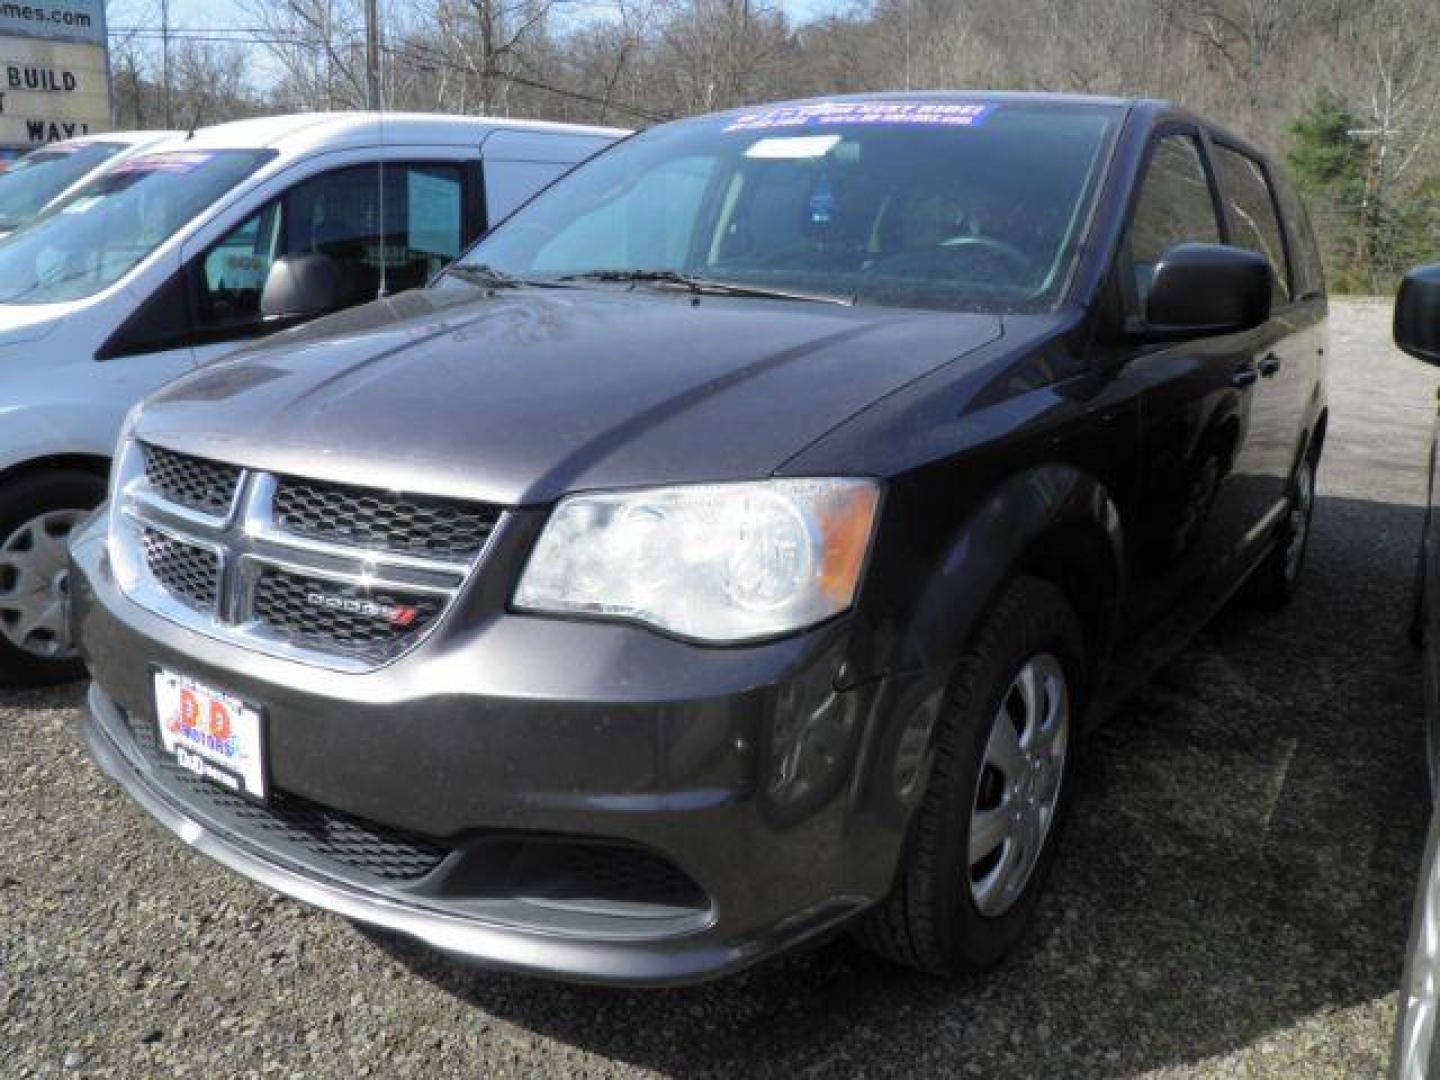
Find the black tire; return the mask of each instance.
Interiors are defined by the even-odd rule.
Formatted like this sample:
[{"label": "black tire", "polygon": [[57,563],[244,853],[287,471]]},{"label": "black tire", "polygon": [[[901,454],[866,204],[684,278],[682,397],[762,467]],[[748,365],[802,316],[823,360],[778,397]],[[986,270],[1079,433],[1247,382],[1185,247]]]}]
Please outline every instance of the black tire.
[{"label": "black tire", "polygon": [[1418,555],[1412,595],[1410,617],[1406,628],[1407,639],[1416,650],[1422,649],[1425,643],[1426,601],[1426,569],[1430,514],[1428,508],[1422,526],[1422,538]]},{"label": "black tire", "polygon": [[[30,474],[0,488],[0,551],[26,524],[54,511],[91,511],[104,500],[106,484],[102,477],[82,469],[62,469]],[[34,687],[80,678],[84,672],[83,664],[72,651],[57,657],[41,656],[16,644],[5,632],[0,632],[0,685]],[[7,571],[0,565],[0,601],[11,586],[7,582]],[[0,620],[15,620],[17,616],[0,605]]]},{"label": "black tire", "polygon": [[1255,606],[1267,611],[1277,611],[1288,605],[1297,593],[1312,530],[1316,488],[1316,471],[1318,463],[1312,454],[1307,453],[1292,477],[1287,515],[1265,560],[1255,569],[1245,587],[1246,598]]},{"label": "black tire", "polygon": [[[868,914],[855,931],[862,944],[891,961],[946,977],[989,969],[1017,944],[1028,926],[1054,860],[1071,801],[1076,753],[1085,699],[1085,642],[1079,620],[1058,587],[1037,579],[1021,578],[1009,585],[988,614],[969,649],[956,666],[949,697],[937,724],[932,769],[925,796],[915,816],[892,894]],[[1069,693],[1068,736],[1059,771],[1059,794],[1038,855],[1012,904],[1000,914],[983,914],[973,893],[969,852],[971,822],[985,777],[987,743],[1019,673],[1032,659],[1042,656],[1058,659]]]}]

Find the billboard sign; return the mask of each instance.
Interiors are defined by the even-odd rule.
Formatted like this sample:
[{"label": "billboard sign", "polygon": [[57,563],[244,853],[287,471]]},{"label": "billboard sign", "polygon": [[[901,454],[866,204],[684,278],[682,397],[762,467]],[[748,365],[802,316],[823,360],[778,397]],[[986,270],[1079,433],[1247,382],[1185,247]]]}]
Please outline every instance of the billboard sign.
[{"label": "billboard sign", "polygon": [[110,96],[104,0],[50,0],[41,4],[0,0],[0,144],[38,144],[106,130],[110,120]]}]

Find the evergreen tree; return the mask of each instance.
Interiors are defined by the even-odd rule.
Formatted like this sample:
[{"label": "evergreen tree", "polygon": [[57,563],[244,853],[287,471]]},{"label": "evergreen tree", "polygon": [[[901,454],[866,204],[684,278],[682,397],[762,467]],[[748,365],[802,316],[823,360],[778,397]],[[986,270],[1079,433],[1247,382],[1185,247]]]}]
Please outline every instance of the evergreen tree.
[{"label": "evergreen tree", "polygon": [[1356,132],[1364,126],[1329,90],[1323,90],[1290,127],[1294,143],[1287,160],[1298,187],[1307,196],[1331,287],[1340,291],[1369,290],[1370,266],[1360,264],[1374,245],[1363,242],[1365,230],[1376,227],[1377,209],[1366,204],[1367,146]]}]

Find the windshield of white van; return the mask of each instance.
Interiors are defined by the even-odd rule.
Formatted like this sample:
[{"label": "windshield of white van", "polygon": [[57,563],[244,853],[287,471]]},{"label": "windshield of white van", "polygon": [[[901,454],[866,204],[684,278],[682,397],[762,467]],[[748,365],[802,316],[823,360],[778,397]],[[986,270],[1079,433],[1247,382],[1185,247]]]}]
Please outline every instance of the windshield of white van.
[{"label": "windshield of white van", "polygon": [[1121,108],[1102,104],[1049,104],[910,96],[758,108],[660,126],[613,147],[567,175],[499,226],[461,259],[453,276],[472,279],[479,270],[512,283],[604,288],[696,288],[905,307],[953,310],[1030,311],[1054,306],[1077,255]]},{"label": "windshield of white van", "polygon": [[16,230],[29,222],[52,200],[91,171],[124,149],[126,144],[114,142],[91,142],[67,145],[63,144],[34,150],[12,164],[0,177],[0,231],[8,232]]},{"label": "windshield of white van", "polygon": [[153,153],[126,159],[108,168],[46,212],[26,228],[0,242],[0,303],[31,304],[62,302],[90,296],[118,280],[147,255],[275,154],[260,150],[197,150]]}]

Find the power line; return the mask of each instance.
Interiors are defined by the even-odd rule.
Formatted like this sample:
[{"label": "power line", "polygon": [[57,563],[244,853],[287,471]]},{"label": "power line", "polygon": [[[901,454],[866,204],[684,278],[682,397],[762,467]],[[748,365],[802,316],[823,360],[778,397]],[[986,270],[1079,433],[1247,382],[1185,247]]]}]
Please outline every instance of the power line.
[{"label": "power line", "polygon": [[457,62],[426,46],[411,42],[403,46],[385,47],[385,52],[426,65],[483,77],[488,77],[510,82],[516,85],[603,107],[616,109],[653,122],[664,122],[675,118],[672,114],[656,113],[574,90],[565,89],[515,74],[496,70],[481,71],[471,66]]},{"label": "power line", "polygon": [[160,8],[162,31],[163,109],[164,127],[168,129],[172,127],[172,87],[170,53],[171,29],[169,18],[169,0],[160,0]]},{"label": "power line", "polygon": [[[174,36],[189,34],[229,35],[244,36],[282,32],[270,27],[172,27],[167,31]],[[164,26],[111,26],[108,31],[113,35],[146,34],[158,35],[165,32]]]},{"label": "power line", "polygon": [[[675,118],[672,114],[654,112],[621,102],[609,100],[579,91],[556,86],[513,73],[492,69],[487,71],[459,62],[432,48],[416,42],[395,46],[381,44],[380,52],[431,67],[508,82],[521,87],[604,108],[614,109],[651,122],[664,122]],[[274,45],[323,50],[326,44],[301,33],[260,27],[176,28],[132,26],[111,28],[111,33],[144,40],[170,39],[209,43]],[[338,37],[357,44],[363,35],[353,32]]]}]

